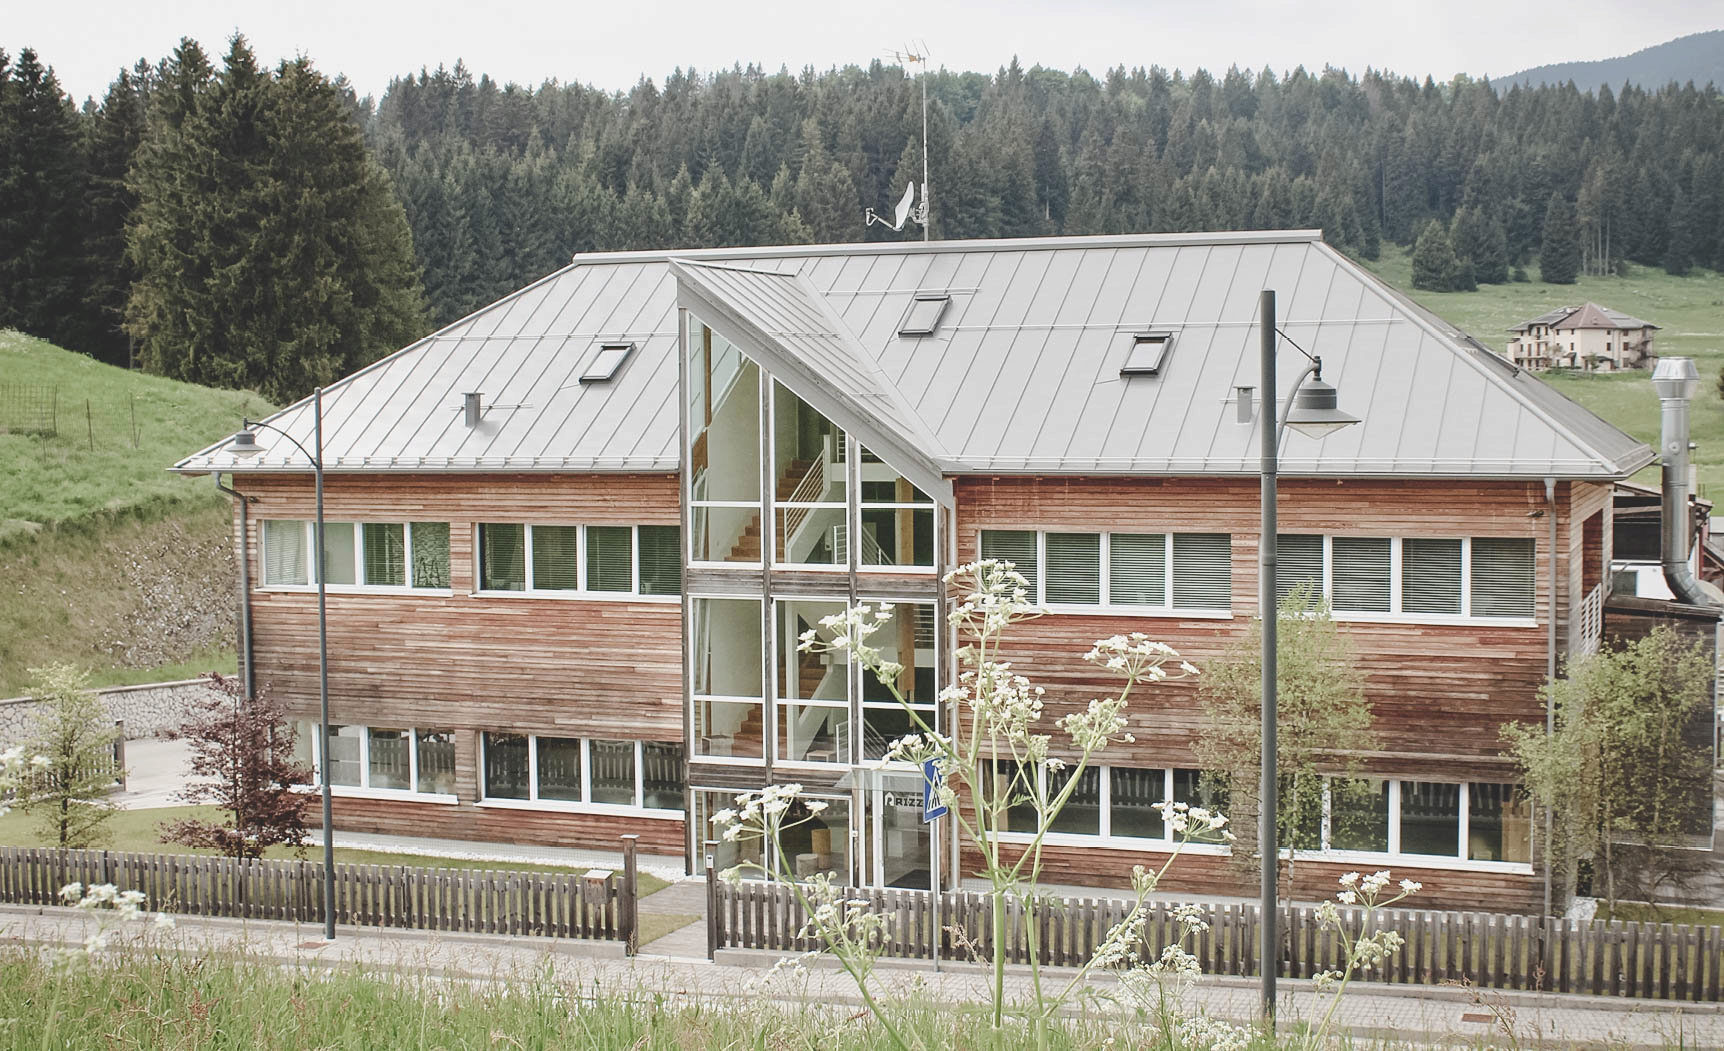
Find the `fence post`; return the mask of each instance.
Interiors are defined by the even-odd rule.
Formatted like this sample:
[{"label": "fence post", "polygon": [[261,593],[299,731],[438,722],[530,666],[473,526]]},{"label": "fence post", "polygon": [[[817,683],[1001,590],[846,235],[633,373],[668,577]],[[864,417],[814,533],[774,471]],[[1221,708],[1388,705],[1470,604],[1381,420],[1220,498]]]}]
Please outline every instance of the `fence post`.
[{"label": "fence post", "polygon": [[117,732],[114,747],[115,762],[118,782],[122,792],[128,791],[128,780],[126,766],[126,747],[125,724],[123,719],[115,720],[115,726]]},{"label": "fence post", "polygon": [[621,836],[623,843],[623,884],[621,890],[621,921],[626,955],[633,956],[638,952],[639,942],[637,860],[638,834],[625,834]]},{"label": "fence post", "polygon": [[716,840],[706,840],[703,845],[703,856],[706,879],[707,943],[707,955],[709,960],[714,959],[719,939],[719,926],[720,922],[718,884],[715,866],[715,852],[718,844]]}]

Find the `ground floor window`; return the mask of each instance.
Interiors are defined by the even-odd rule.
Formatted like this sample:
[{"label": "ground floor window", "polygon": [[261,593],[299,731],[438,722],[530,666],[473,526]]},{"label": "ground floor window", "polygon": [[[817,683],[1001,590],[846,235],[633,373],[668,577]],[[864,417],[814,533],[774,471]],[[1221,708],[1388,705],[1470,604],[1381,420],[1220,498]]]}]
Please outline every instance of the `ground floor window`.
[{"label": "ground floor window", "polygon": [[[448,730],[332,725],[329,729],[329,784],[334,787],[441,796],[454,796],[454,734]],[[319,784],[317,771],[321,768],[319,724],[307,721],[296,723],[295,753],[313,771],[312,783]]]},{"label": "ground floor window", "polygon": [[487,732],[483,734],[482,783],[485,800],[610,806],[675,811],[684,809],[684,751],[680,744],[622,739],[578,738]]},{"label": "ground floor window", "polygon": [[[781,864],[799,879],[825,874],[840,884],[850,884],[854,877],[852,803],[848,794],[809,794],[798,798],[787,815],[781,844],[774,846],[755,836],[728,842],[715,834],[711,816],[725,809],[737,809],[739,792],[733,789],[698,789],[694,790],[696,850],[712,854],[715,870],[721,872],[744,865],[743,878],[759,878],[761,874],[756,866]],[[816,813],[807,804],[816,799],[826,805]]]}]

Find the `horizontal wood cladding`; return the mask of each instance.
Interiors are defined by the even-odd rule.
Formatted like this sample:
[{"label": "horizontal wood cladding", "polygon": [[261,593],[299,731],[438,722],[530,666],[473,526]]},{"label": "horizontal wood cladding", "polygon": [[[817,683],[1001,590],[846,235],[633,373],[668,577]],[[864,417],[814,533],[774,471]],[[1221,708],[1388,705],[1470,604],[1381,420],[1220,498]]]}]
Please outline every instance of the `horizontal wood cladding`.
[{"label": "horizontal wood cladding", "polygon": [[[679,484],[675,474],[330,474],[325,477],[325,515],[331,520],[572,523],[577,524],[679,524]],[[253,498],[252,518],[311,518],[315,511],[313,479],[311,475],[235,474],[233,487]]]},{"label": "horizontal wood cladding", "polygon": [[[677,482],[672,475],[331,475],[326,482],[326,518],[335,519],[450,521],[452,594],[380,592],[330,593],[327,598],[332,721],[336,722],[680,741],[682,737],[680,607],[673,601],[473,596],[473,526],[480,521],[523,521],[607,524],[674,524],[678,521]],[[318,695],[317,608],[314,592],[253,590],[252,615],[256,682],[276,690],[296,712],[314,712]],[[269,518],[310,518],[315,510],[310,477],[239,475],[235,486],[251,496],[249,549],[257,581],[258,521]]]},{"label": "horizontal wood cladding", "polygon": [[[1502,777],[1500,726],[1507,721],[1542,721],[1538,690],[1545,677],[1549,650],[1544,622],[1551,607],[1547,510],[1543,484],[1285,479],[1279,484],[1280,531],[1369,536],[1519,536],[1535,540],[1538,627],[1344,621],[1342,629],[1352,641],[1376,719],[1377,750],[1363,761],[1369,770],[1434,777]],[[1259,488],[1256,480],[1004,478],[957,478],[957,542],[959,562],[979,557],[979,532],[987,528],[1136,532],[1226,532],[1232,534],[1232,618],[1054,614],[1016,628],[1005,651],[1018,670],[1047,689],[1046,723],[1118,688],[1117,681],[1080,660],[1095,639],[1137,630],[1174,647],[1199,668],[1220,658],[1249,628],[1257,603]],[[1150,686],[1133,697],[1131,730],[1137,742],[1112,748],[1098,761],[1145,766],[1186,765],[1202,720],[1194,682]],[[1566,512],[1559,517],[1559,624],[1566,620],[1568,563],[1579,553],[1580,525],[1568,531]],[[1558,487],[1558,510],[1578,494],[1565,482]],[[1597,504],[1599,485],[1584,487],[1588,514]]]},{"label": "horizontal wood cladding", "polygon": [[[1542,881],[1536,874],[1487,872],[1419,867],[1404,860],[1390,866],[1320,860],[1298,860],[1282,883],[1283,900],[1314,902],[1332,899],[1339,889],[1338,878],[1345,873],[1390,868],[1395,879],[1411,879],[1422,883],[1424,888],[1405,903],[1403,907],[1535,912],[1542,906]],[[1154,871],[1167,862],[1168,852],[1060,845],[1043,847],[1042,883],[1117,888],[1129,888],[1134,865]],[[1160,892],[1226,896],[1255,899],[1260,891],[1256,870],[1239,866],[1226,854],[1185,852],[1174,861],[1159,885]],[[965,876],[979,871],[980,855],[971,848],[963,851],[962,868]],[[1015,860],[1023,850],[1009,844],[1002,850],[1006,861]]]},{"label": "horizontal wood cladding", "polygon": [[[618,815],[572,813],[393,800],[336,797],[333,801],[334,824],[337,831],[417,837],[450,838],[489,842],[620,851],[622,834],[640,835],[639,850],[651,854],[681,856],[684,851],[684,821],[680,819],[649,819]],[[321,811],[315,807],[308,810],[308,820],[321,830]],[[508,868],[507,862],[498,862],[496,868]],[[427,859],[425,864],[435,866],[435,859]]]}]

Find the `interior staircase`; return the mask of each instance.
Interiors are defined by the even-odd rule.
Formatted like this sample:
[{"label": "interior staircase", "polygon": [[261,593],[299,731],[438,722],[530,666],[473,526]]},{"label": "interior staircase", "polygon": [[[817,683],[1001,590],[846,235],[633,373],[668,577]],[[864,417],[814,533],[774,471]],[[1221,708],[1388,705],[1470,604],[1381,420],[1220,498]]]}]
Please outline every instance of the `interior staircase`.
[{"label": "interior staircase", "polygon": [[[743,531],[728,560],[734,562],[760,562],[762,551],[762,532],[760,515],[756,513],[750,525]],[[788,501],[809,471],[814,461],[796,458],[788,463],[778,481],[775,502]]]}]

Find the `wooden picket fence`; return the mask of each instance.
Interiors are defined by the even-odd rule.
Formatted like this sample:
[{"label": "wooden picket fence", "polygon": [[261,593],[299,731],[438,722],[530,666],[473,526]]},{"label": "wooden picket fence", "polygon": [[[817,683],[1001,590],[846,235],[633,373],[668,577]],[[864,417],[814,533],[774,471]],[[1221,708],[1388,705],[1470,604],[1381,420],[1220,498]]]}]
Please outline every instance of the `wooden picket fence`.
[{"label": "wooden picket fence", "polygon": [[[1404,984],[1470,983],[1487,989],[1530,990],[1697,1002],[1717,1002],[1724,973],[1724,928],[1672,924],[1566,920],[1502,914],[1391,909],[1376,913],[1370,928],[1400,931],[1404,946],[1360,980]],[[913,959],[932,959],[938,930],[940,959],[951,961],[992,961],[996,945],[991,903],[982,892],[943,892],[937,925],[932,894],[925,891],[863,888],[843,892],[893,916],[885,956]],[[801,934],[806,917],[789,886],[749,880],[732,885],[709,877],[709,947],[804,952],[821,947]],[[1003,947],[1009,964],[1027,963],[1032,929],[1044,965],[1079,966],[1129,910],[1128,901],[1103,898],[1068,898],[1031,910],[1009,905]],[[1185,941],[1207,974],[1258,976],[1259,907],[1250,904],[1200,905],[1209,928]],[[1300,979],[1344,967],[1342,940],[1337,931],[1321,929],[1316,907],[1290,905],[1283,910],[1281,975]],[[1151,902],[1139,954],[1151,960],[1181,935],[1174,904]],[[1343,909],[1340,915],[1354,939],[1363,932],[1364,911]]]},{"label": "wooden picket fence", "polygon": [[[631,842],[625,844],[624,871],[620,874],[497,871],[361,864],[334,865],[336,923],[349,925],[441,931],[622,941],[631,953],[637,938],[636,883]],[[221,857],[39,848],[0,847],[0,901],[35,906],[61,905],[60,889],[70,883],[107,884],[144,893],[147,909],[181,915],[324,923],[324,871],[319,860],[239,860]]]}]

